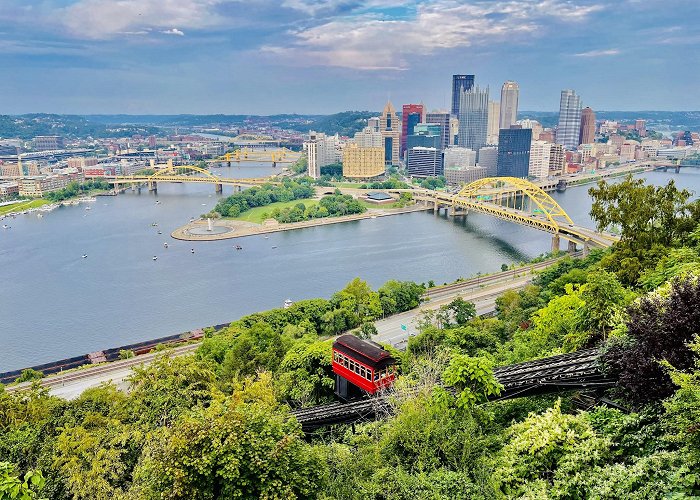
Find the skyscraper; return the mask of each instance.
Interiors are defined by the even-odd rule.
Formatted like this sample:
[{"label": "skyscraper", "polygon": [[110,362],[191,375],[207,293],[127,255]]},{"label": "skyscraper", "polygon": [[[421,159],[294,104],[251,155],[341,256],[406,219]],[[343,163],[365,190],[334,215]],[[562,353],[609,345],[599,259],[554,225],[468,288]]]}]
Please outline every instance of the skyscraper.
[{"label": "skyscraper", "polygon": [[405,104],[402,108],[402,123],[401,146],[400,154],[403,155],[406,149],[406,139],[408,136],[413,134],[413,130],[416,124],[423,122],[424,112],[424,108],[423,104]]},{"label": "skyscraper", "polygon": [[452,86],[452,107],[451,112],[454,117],[459,115],[460,98],[462,92],[471,90],[474,87],[475,75],[453,75]]},{"label": "skyscraper", "polygon": [[388,101],[380,117],[380,131],[384,140],[385,165],[399,165],[400,135],[400,123],[392,103]]},{"label": "skyscraper", "polygon": [[500,111],[500,103],[495,101],[489,101],[488,110],[487,138],[487,144],[497,144],[498,138],[499,125]]},{"label": "skyscraper", "polygon": [[476,151],[486,144],[487,129],[488,121],[488,112],[489,92],[488,87],[482,90],[477,86],[467,91],[462,91],[460,96],[459,115],[459,127],[458,140],[459,146],[469,148]]},{"label": "skyscraper", "polygon": [[503,176],[524,178],[528,177],[529,169],[532,129],[511,128],[510,129],[501,129],[499,132],[499,139],[497,169],[498,176]]},{"label": "skyscraper", "polygon": [[581,103],[580,96],[577,95],[574,90],[562,90],[561,93],[559,119],[556,137],[557,143],[561,144],[567,149],[575,149],[578,145],[581,116]]},{"label": "skyscraper", "polygon": [[587,107],[582,110],[581,114],[579,138],[579,144],[592,144],[595,140],[595,114],[590,107]]},{"label": "skyscraper", "polygon": [[428,123],[439,124],[441,127],[442,133],[441,149],[446,149],[450,144],[450,114],[446,111],[434,111],[426,114],[426,122]]},{"label": "skyscraper", "polygon": [[519,87],[517,83],[513,81],[506,81],[503,85],[501,91],[499,129],[507,129],[516,122],[517,118],[519,93]]}]

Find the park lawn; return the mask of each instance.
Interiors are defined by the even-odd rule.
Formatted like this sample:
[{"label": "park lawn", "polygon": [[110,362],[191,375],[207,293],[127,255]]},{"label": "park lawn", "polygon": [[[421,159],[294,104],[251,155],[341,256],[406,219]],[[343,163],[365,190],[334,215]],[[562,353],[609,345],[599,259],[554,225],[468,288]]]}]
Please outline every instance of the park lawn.
[{"label": "park lawn", "polygon": [[5,215],[12,212],[19,212],[35,208],[37,208],[50,203],[48,200],[42,199],[33,199],[15,203],[10,205],[0,206],[0,215]]},{"label": "park lawn", "polygon": [[[277,202],[261,207],[255,207],[246,211],[239,216],[233,219],[238,220],[261,224],[266,218],[270,218],[269,214],[276,208],[282,209],[295,206],[296,204],[301,203],[308,207],[317,204],[318,200],[310,198],[308,199],[300,199],[287,202]],[[269,215],[267,217],[262,217],[265,213]]]},{"label": "park lawn", "polygon": [[358,188],[365,183],[355,182],[333,182],[331,183],[333,187],[346,188]]}]

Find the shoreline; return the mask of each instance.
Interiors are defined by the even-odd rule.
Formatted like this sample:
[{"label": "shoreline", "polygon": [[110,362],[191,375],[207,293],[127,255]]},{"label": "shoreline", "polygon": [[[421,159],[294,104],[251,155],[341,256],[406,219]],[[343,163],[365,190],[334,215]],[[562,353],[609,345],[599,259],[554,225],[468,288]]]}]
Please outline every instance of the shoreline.
[{"label": "shoreline", "polygon": [[192,230],[201,230],[207,227],[207,221],[200,220],[189,223],[174,230],[170,235],[175,239],[185,241],[214,241],[244,237],[327,225],[366,219],[390,216],[433,209],[429,206],[415,205],[409,208],[377,210],[371,209],[362,214],[324,218],[286,224],[257,224],[231,219],[220,219],[212,220],[213,226],[229,228],[226,232],[218,234],[199,234],[188,232]]}]

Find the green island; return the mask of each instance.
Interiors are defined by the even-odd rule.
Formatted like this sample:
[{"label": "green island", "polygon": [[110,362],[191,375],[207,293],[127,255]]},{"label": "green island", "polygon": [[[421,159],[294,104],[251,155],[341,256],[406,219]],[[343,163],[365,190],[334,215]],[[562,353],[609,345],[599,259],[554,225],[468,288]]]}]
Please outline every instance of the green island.
[{"label": "green island", "polygon": [[[424,313],[404,352],[386,346],[399,361],[391,416],[352,425],[341,425],[306,436],[289,410],[334,401],[331,338],[346,331],[370,338],[376,319],[417,307],[425,286],[392,280],[375,291],[358,277],[328,299],[301,300],[289,307],[244,316],[219,332],[208,332],[193,356],[169,357],[167,351],[153,364],[135,369],[125,392],[110,384],[89,389],[72,402],[59,399],[37,384],[24,391],[6,392],[0,385],[0,498],[107,499],[317,498],[322,499],[688,499],[700,497],[700,261],[700,202],[673,184],[655,188],[631,177],[612,185],[601,181],[589,191],[594,201],[591,214],[599,229],[617,227],[622,239],[611,248],[579,259],[567,257],[541,272],[527,288],[505,292],[496,300],[496,317],[478,318],[474,305],[459,299]],[[498,400],[501,389],[493,368],[583,349],[597,349],[605,374],[618,382],[603,394],[581,391]]]}]

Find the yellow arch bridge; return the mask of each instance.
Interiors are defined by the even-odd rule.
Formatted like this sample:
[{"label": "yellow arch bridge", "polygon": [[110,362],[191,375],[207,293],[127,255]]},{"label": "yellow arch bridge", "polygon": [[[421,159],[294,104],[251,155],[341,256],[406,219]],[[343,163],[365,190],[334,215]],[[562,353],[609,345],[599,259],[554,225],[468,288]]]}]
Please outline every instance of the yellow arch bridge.
[{"label": "yellow arch bridge", "polygon": [[496,177],[480,179],[464,186],[457,194],[453,194],[424,190],[414,193],[414,199],[434,204],[436,215],[442,207],[451,215],[465,215],[470,211],[484,214],[538,229],[552,234],[552,251],[559,250],[560,238],[569,241],[569,250],[575,250],[577,244],[582,245],[585,253],[591,246],[607,248],[620,239],[612,233],[600,232],[575,224],[559,204],[540,187],[527,180],[513,177]]},{"label": "yellow arch bridge", "polygon": [[116,191],[120,185],[133,186],[147,184],[149,191],[157,191],[157,184],[161,182],[182,183],[201,183],[214,184],[217,193],[221,193],[224,185],[232,186],[240,191],[244,187],[266,184],[279,184],[274,176],[263,178],[223,178],[213,174],[207,170],[192,165],[184,166],[174,166],[170,161],[166,166],[151,174],[142,174],[111,176],[101,176],[97,177],[113,184]]}]

